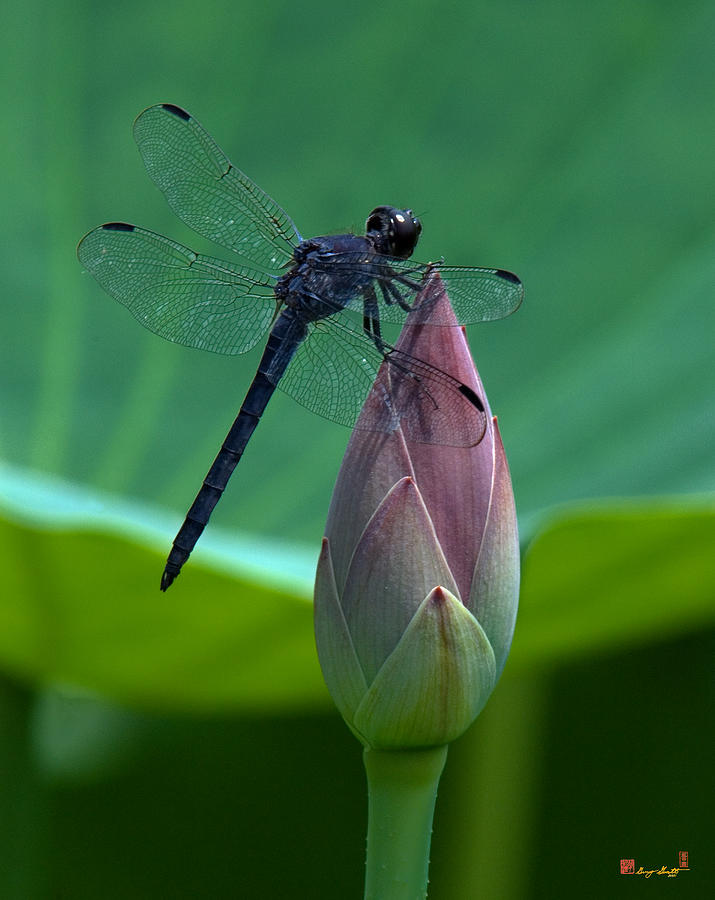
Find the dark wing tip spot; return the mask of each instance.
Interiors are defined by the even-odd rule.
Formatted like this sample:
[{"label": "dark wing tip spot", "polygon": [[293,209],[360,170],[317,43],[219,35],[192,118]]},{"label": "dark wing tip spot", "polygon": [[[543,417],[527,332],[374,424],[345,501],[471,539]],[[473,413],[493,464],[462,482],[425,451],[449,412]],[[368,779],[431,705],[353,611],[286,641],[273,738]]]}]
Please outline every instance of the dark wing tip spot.
[{"label": "dark wing tip spot", "polygon": [[185,121],[189,121],[191,118],[190,114],[180,107],[173,104],[167,103],[162,103],[161,105],[164,110],[175,115]]},{"label": "dark wing tip spot", "polygon": [[132,232],[135,230],[135,226],[127,223],[119,222],[115,222],[102,225],[102,230],[119,231]]},{"label": "dark wing tip spot", "polygon": [[479,397],[471,388],[464,384],[460,384],[459,390],[480,412],[484,412],[484,407]]},{"label": "dark wing tip spot", "polygon": [[521,285],[521,281],[517,276],[510,272],[506,270],[501,269],[497,269],[496,273],[499,277],[516,285]]}]

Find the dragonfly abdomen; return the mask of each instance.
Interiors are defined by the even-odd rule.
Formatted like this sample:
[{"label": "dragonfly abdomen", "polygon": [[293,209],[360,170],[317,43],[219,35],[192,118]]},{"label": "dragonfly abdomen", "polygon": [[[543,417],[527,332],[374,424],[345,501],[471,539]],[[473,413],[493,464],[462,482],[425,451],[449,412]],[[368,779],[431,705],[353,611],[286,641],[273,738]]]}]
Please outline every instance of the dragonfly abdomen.
[{"label": "dragonfly abdomen", "polygon": [[247,393],[240,410],[200,488],[173,543],[161,580],[161,590],[165,591],[173,582],[194,548],[244,451],[275,389],[276,384],[286,369],[298,346],[300,337],[305,335],[305,328],[293,310],[285,310],[278,318],[269,338],[256,374]]},{"label": "dragonfly abdomen", "polygon": [[[187,514],[185,519],[173,542],[161,580],[161,590],[165,591],[172,583],[187,560],[208,522],[210,517],[243,453],[248,442],[259,421],[259,416],[249,412],[242,407],[230,431],[205,478],[199,491]],[[264,409],[275,387],[269,384],[270,390],[264,398]],[[247,399],[253,395],[253,383],[247,395]],[[265,391],[267,387],[260,386]]]}]

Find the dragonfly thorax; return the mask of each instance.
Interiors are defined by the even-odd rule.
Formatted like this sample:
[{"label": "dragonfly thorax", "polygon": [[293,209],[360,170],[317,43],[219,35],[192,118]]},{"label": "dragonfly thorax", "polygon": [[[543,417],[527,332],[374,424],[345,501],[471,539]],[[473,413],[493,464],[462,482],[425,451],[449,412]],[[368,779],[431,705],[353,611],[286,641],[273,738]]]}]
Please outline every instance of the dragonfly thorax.
[{"label": "dragonfly thorax", "polygon": [[312,321],[330,316],[347,306],[373,279],[369,264],[376,252],[366,237],[347,234],[315,237],[301,242],[294,251],[292,268],[279,279],[274,288],[277,299],[284,305],[298,311],[305,320]]}]

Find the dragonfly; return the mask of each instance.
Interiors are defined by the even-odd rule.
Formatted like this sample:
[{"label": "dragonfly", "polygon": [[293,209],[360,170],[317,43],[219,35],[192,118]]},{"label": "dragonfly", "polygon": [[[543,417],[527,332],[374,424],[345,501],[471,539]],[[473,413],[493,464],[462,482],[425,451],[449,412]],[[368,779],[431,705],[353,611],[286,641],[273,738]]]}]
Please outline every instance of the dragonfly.
[{"label": "dragonfly", "polygon": [[[169,238],[125,222],[110,222],[89,231],[77,247],[79,261],[109,294],[125,306],[142,325],[166,339],[186,346],[231,355],[247,352],[268,332],[266,347],[240,410],[173,542],[160,583],[163,592],[173,583],[199,540],[277,385],[311,411],[344,425],[353,426],[381,365],[389,368],[391,389],[381,394],[366,427],[389,434],[400,426],[408,439],[458,446],[478,445],[486,430],[485,405],[475,391],[445,372],[394,347],[383,335],[382,323],[454,325],[454,319],[441,322],[432,305],[420,302],[427,284],[438,272],[459,322],[467,324],[503,318],[518,309],[524,295],[521,281],[507,270],[415,262],[411,258],[423,226],[410,209],[379,205],[368,215],[364,234],[335,234],[303,239],[288,214],[244,173],[234,166],[195,118],[179,106],[162,102],[141,112],[132,129],[146,169],[174,211],[193,231],[237,255],[232,262],[202,254]],[[423,427],[427,415],[432,427]]]}]

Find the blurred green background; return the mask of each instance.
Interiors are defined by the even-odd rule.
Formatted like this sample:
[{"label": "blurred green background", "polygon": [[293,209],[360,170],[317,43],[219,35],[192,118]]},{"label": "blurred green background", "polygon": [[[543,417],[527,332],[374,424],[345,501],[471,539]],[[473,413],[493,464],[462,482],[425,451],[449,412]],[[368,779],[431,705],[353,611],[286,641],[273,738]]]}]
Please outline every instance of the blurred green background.
[{"label": "blurred green background", "polygon": [[677,851],[689,850],[691,871],[679,875],[679,888],[704,897],[712,855],[714,370],[715,7],[709,2],[614,2],[300,3],[11,2],[3,10],[2,46],[4,273],[0,365],[0,667],[0,896],[4,898],[320,897],[361,896],[365,803],[359,747],[334,712],[320,678],[311,638],[310,583],[330,496],[349,433],[276,395],[193,560],[167,598],[155,589],[171,539],[238,407],[261,350],[233,360],[169,345],[144,330],[81,269],[73,253],[81,234],[105,220],[133,221],[215,254],[174,217],[145,173],[131,136],[132,119],[146,106],[166,100],[191,110],[234,161],[285,207],[304,236],[361,227],[369,210],[382,202],[412,207],[424,220],[419,258],[510,268],[526,284],[526,302],[512,319],[469,329],[469,340],[508,451],[526,554],[520,618],[506,674],[478,723],[451,749],[435,820],[430,898],[614,896],[633,887],[617,870],[622,856],[648,868],[677,865]]}]

